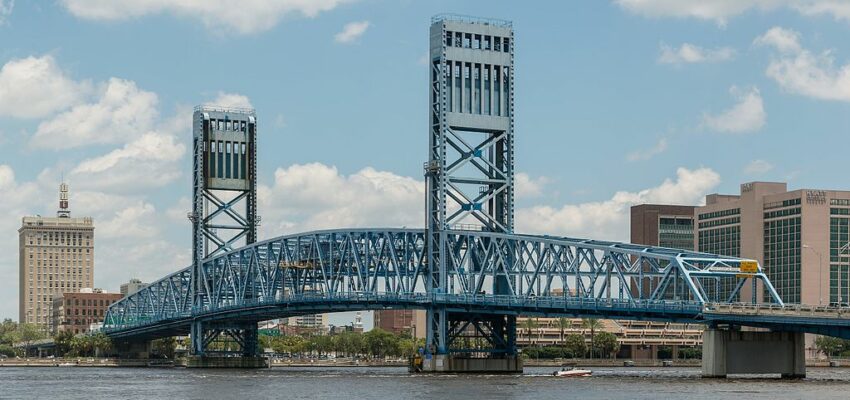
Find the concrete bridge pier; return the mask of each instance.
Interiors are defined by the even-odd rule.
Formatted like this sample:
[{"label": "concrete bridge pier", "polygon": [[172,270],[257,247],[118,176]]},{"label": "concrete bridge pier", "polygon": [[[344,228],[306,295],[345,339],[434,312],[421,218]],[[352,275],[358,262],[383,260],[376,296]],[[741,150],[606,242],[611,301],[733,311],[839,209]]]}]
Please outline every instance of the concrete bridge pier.
[{"label": "concrete bridge pier", "polygon": [[119,359],[149,359],[152,349],[152,341],[146,340],[129,340],[122,339],[113,341],[113,351],[117,354]]},{"label": "concrete bridge pier", "polygon": [[[191,330],[192,352],[187,358],[186,364],[187,368],[269,368],[269,360],[261,356],[259,351],[258,328],[256,323],[232,323],[210,324],[197,320],[192,323]],[[228,338],[239,347],[237,351],[216,349],[212,351],[207,347],[219,337]]]},{"label": "concrete bridge pier", "polygon": [[464,358],[443,354],[439,354],[422,360],[422,372],[439,373],[478,373],[521,374],[523,370],[523,362],[521,356],[515,355],[506,356],[502,358]]},{"label": "concrete bridge pier", "polygon": [[804,334],[797,332],[778,332],[723,330],[709,327],[703,334],[702,376],[708,378],[724,378],[729,374],[781,374],[782,378],[804,378],[806,375]]}]

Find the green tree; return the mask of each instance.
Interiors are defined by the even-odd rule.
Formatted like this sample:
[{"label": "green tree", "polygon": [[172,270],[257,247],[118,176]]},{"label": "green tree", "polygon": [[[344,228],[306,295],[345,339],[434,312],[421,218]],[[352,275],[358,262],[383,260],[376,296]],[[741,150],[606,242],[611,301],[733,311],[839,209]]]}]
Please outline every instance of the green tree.
[{"label": "green tree", "polygon": [[153,353],[163,356],[169,359],[174,359],[175,353],[177,346],[177,341],[175,337],[165,337],[152,341],[151,345],[151,349]]},{"label": "green tree", "polygon": [[565,330],[571,326],[570,320],[564,317],[560,317],[557,321],[558,326],[560,330],[560,339],[561,343],[563,343],[565,339]]},{"label": "green tree", "polygon": [[314,336],[313,343],[314,341],[316,351],[320,354],[318,355],[327,354],[333,351],[333,337],[326,335],[321,335],[319,336]]},{"label": "green tree", "polygon": [[91,354],[93,350],[92,341],[89,336],[82,335],[78,335],[73,338],[71,342],[71,349],[70,354],[73,356],[87,356]]},{"label": "green tree", "polygon": [[619,350],[619,343],[617,337],[613,333],[607,332],[600,332],[597,336],[594,344],[596,351],[600,353],[604,357],[611,357],[616,354]]},{"label": "green tree", "polygon": [[22,342],[25,346],[25,353],[28,353],[30,348],[35,341],[47,338],[46,333],[41,328],[34,324],[25,323],[23,324],[18,324],[16,332],[14,337],[18,342]]},{"label": "green tree", "polygon": [[96,334],[89,336],[91,342],[91,346],[95,357],[99,357],[107,355],[111,351],[113,346],[112,341],[108,336],[101,332],[96,333]]},{"label": "green tree", "polygon": [[74,335],[71,331],[63,330],[58,333],[54,337],[54,344],[55,342],[57,356],[63,356],[71,351],[71,345]]},{"label": "green tree", "polygon": [[363,334],[352,332],[343,332],[337,339],[337,345],[341,352],[347,356],[358,356],[366,353],[366,342]]},{"label": "green tree", "polygon": [[523,321],[521,325],[522,325],[522,327],[526,329],[526,333],[529,343],[533,342],[532,341],[532,329],[536,329],[539,325],[537,321],[536,320],[529,317],[526,317]]},{"label": "green tree", "polygon": [[11,346],[6,344],[0,344],[0,355],[4,355],[8,357],[13,357],[17,354],[16,353],[15,349]]},{"label": "green tree", "polygon": [[398,338],[391,333],[379,328],[375,328],[364,334],[367,349],[372,356],[382,358],[388,355],[395,355],[399,354],[398,349]]},{"label": "green tree", "polygon": [[567,335],[564,341],[566,350],[570,353],[573,358],[582,357],[586,354],[587,350],[587,346],[583,335],[577,334],[571,334]]},{"label": "green tree", "polygon": [[818,336],[815,341],[815,346],[820,352],[824,353],[827,357],[831,357],[838,353],[842,351],[844,346],[844,341],[838,338],[827,336]]},{"label": "green tree", "polygon": [[275,352],[282,353],[288,353],[293,355],[302,353],[306,348],[306,340],[300,336],[292,335],[276,337],[272,343],[272,347]]},{"label": "green tree", "polygon": [[582,321],[582,327],[585,329],[590,329],[591,337],[591,345],[590,358],[593,359],[593,354],[597,347],[594,343],[595,343],[595,331],[602,327],[600,320],[595,318],[583,318]]},{"label": "green tree", "polygon": [[6,318],[0,325],[0,344],[12,345],[17,341],[16,337],[17,337],[16,333],[18,329],[18,324],[14,321],[10,319]]}]

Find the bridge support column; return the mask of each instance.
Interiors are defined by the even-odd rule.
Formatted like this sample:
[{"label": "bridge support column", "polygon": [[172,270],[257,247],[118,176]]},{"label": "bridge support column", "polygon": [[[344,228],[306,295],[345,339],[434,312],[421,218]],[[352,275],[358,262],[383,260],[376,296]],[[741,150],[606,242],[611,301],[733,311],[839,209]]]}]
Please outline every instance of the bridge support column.
[{"label": "bridge support column", "polygon": [[152,342],[144,340],[130,340],[118,339],[113,341],[113,351],[117,354],[119,359],[149,359],[152,349]]},{"label": "bridge support column", "polygon": [[[258,332],[257,323],[217,324],[212,324],[199,321],[193,321],[191,328],[192,353],[187,359],[187,367],[192,368],[267,368],[269,364],[267,359],[261,356],[259,348]],[[210,348],[211,344],[222,338],[230,339],[229,344],[238,346],[238,350],[227,348]]]},{"label": "bridge support column", "polygon": [[517,354],[516,343],[516,316],[463,313],[450,313],[444,310],[429,310],[429,326],[427,343],[431,345],[421,364],[421,372],[436,373],[523,373],[523,359]]},{"label": "bridge support column", "polygon": [[706,330],[703,335],[702,377],[724,378],[729,374],[780,374],[784,378],[802,378],[806,376],[805,355],[805,342],[803,333],[791,332],[771,332],[722,330],[713,328]]}]

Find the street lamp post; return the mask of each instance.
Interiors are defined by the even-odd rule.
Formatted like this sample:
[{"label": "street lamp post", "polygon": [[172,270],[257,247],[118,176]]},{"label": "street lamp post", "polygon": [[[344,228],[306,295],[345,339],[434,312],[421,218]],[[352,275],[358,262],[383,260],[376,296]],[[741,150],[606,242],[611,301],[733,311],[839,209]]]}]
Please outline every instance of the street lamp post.
[{"label": "street lamp post", "polygon": [[846,244],[839,249],[839,254],[838,277],[838,306],[842,307],[843,303],[842,282],[842,273],[843,275],[841,255],[850,256],[850,240]]},{"label": "street lamp post", "polygon": [[819,305],[822,305],[822,254],[814,248],[806,244],[805,244],[801,247],[806,248],[811,250],[817,254],[819,258]]}]

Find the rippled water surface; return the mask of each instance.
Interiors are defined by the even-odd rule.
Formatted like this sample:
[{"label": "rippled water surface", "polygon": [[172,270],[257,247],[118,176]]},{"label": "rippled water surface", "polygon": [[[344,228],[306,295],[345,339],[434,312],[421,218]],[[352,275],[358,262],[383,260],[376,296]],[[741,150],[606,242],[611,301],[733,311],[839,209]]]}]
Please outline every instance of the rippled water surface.
[{"label": "rippled water surface", "polygon": [[62,399],[67,398],[106,399],[339,399],[353,400],[418,399],[670,399],[850,399],[850,369],[827,369],[809,368],[807,379],[790,381],[764,378],[700,379],[698,369],[684,368],[597,368],[590,378],[556,378],[549,375],[555,368],[527,368],[522,376],[494,375],[409,375],[404,368],[280,368],[261,370],[191,370],[179,368],[101,368],[67,367],[34,368],[0,367],[0,399]]}]

